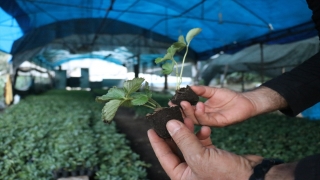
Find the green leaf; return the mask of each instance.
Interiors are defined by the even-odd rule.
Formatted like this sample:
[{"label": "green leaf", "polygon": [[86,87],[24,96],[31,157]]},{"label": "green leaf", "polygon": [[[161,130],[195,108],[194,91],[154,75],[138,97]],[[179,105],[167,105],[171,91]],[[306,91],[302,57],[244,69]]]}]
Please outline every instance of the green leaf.
[{"label": "green leaf", "polygon": [[133,106],[130,100],[128,99],[127,99],[119,106],[128,107],[132,107]]},{"label": "green leaf", "polygon": [[180,51],[184,49],[186,46],[186,44],[181,42],[177,42],[173,43],[173,47],[177,50],[175,51]]},{"label": "green leaf", "polygon": [[155,59],[155,63],[157,64],[162,62],[163,60],[163,58],[159,57]]},{"label": "green leaf", "polygon": [[136,92],[138,93],[134,93],[131,97],[133,98],[131,101],[132,105],[136,106],[143,105],[148,102],[148,96],[145,94],[140,92]]},{"label": "green leaf", "polygon": [[200,28],[194,28],[190,30],[187,34],[186,38],[187,44],[190,44],[191,41],[194,37],[195,36],[201,32],[203,30]]},{"label": "green leaf", "polygon": [[105,122],[110,123],[113,119],[116,113],[116,112],[120,106],[124,101],[125,100],[111,100],[107,103],[106,103],[102,110],[102,120]]},{"label": "green leaf", "polygon": [[167,74],[167,75],[172,73],[174,66],[174,64],[172,63],[167,63],[169,62],[165,63],[162,67],[162,72],[163,74]]},{"label": "green leaf", "polygon": [[158,64],[162,62],[167,60],[171,60],[172,57],[170,53],[166,53],[168,54],[165,54],[165,56],[161,58],[162,57],[159,57],[155,59],[155,63]]},{"label": "green leaf", "polygon": [[175,54],[177,50],[172,44],[167,50],[167,52],[166,56],[167,55],[167,53],[170,58],[171,60],[171,56],[172,58]]},{"label": "green leaf", "polygon": [[97,96],[95,99],[96,102],[105,103],[109,101],[110,100],[112,99],[108,99],[103,96],[107,96],[105,95],[102,96]]},{"label": "green leaf", "polygon": [[99,102],[107,102],[114,99],[118,99],[120,100],[125,98],[125,91],[122,89],[115,87],[112,88],[107,92],[108,93],[102,96],[96,97],[96,101]]},{"label": "green leaf", "polygon": [[178,42],[182,43],[186,45],[186,43],[183,35],[180,35],[178,38]]},{"label": "green leaf", "polygon": [[135,79],[125,81],[123,86],[125,90],[127,93],[128,94],[132,94],[130,93],[135,92],[139,90],[144,80],[144,78],[133,78]]},{"label": "green leaf", "polygon": [[166,55],[162,58],[165,60],[171,60],[173,56],[171,53],[169,53],[165,54]]}]

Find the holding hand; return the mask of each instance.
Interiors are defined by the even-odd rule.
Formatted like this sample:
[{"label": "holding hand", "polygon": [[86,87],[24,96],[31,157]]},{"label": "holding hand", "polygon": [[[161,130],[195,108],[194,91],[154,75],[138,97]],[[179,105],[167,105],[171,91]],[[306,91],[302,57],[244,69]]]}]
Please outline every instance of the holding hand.
[{"label": "holding hand", "polygon": [[[247,119],[256,115],[284,108],[288,105],[287,104],[283,97],[273,90],[266,87],[260,87],[252,91],[242,93],[223,88],[216,88],[204,86],[191,86],[192,90],[199,96],[207,99],[204,103],[200,102],[197,103],[196,106],[191,106],[189,102],[184,101],[180,104],[183,109],[184,115],[192,120],[194,124],[198,124],[202,125],[211,126],[221,127],[229,125],[243,121]],[[172,105],[170,101],[168,105]]]},{"label": "holding hand", "polygon": [[240,93],[227,89],[219,88],[215,88],[204,86],[191,86],[192,90],[199,96],[207,99],[205,103],[198,102],[196,106],[191,106],[189,102],[184,101],[180,104],[183,109],[184,115],[192,120],[196,124],[221,127],[239,122],[248,118],[252,116],[255,109],[254,104],[245,96]]},{"label": "holding hand", "polygon": [[176,120],[172,120],[167,123],[167,128],[177,146],[181,151],[183,158],[180,158],[174,151],[172,147],[163,139],[157,136],[154,130],[148,130],[148,136],[154,151],[162,166],[170,178],[174,180],[187,180],[216,179],[231,180],[235,179],[240,180],[242,179],[247,180],[253,172],[253,167],[261,162],[262,157],[258,156],[241,156],[216,148],[212,143],[210,137],[211,131],[209,127],[203,126],[199,132],[195,135],[193,132],[193,123],[190,119],[186,118],[184,124]]}]

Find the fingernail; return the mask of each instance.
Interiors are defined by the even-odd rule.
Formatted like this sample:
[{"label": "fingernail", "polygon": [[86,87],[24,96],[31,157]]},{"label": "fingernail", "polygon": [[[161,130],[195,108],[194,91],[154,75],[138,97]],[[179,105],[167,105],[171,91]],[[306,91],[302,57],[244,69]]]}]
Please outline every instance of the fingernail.
[{"label": "fingernail", "polygon": [[185,109],[185,104],[184,106],[182,102],[180,105],[182,108],[183,109]]},{"label": "fingernail", "polygon": [[181,128],[181,124],[177,121],[169,121],[167,124],[167,128],[170,135],[172,136]]}]

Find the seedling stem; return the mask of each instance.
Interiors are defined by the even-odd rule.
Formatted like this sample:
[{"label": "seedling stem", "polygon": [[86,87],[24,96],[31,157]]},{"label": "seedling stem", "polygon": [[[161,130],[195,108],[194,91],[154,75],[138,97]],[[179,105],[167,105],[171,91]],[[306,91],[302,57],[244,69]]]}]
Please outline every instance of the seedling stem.
[{"label": "seedling stem", "polygon": [[[185,40],[184,36],[180,35],[177,42],[173,43],[167,50],[167,54],[163,57],[156,58],[155,62],[156,64],[164,62],[163,66],[162,64],[162,73],[168,75],[172,73],[174,67],[176,70],[176,75],[177,81],[176,86],[176,90],[179,90],[182,82],[182,76],[184,68],[186,56],[187,56],[190,43],[194,36],[195,36],[201,32],[201,28],[192,28],[187,34]],[[181,66],[180,75],[177,65],[179,64],[174,60],[174,56],[177,51],[180,51],[185,48],[186,48],[185,54],[184,54]],[[169,60],[173,62],[170,63],[166,62],[165,61]]]}]

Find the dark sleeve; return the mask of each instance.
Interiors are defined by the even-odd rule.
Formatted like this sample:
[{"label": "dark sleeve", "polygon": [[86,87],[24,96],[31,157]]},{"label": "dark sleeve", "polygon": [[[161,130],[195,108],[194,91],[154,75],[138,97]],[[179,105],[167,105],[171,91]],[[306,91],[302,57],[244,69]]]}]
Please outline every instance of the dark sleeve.
[{"label": "dark sleeve", "polygon": [[306,0],[308,4],[309,9],[311,9],[313,14],[312,15],[312,19],[315,24],[315,27],[317,30],[320,38],[320,1],[318,0]]},{"label": "dark sleeve", "polygon": [[288,104],[288,108],[280,110],[285,114],[291,116],[295,116],[304,110],[310,107],[320,101],[320,52],[319,52],[292,70],[277,77],[261,85],[271,88],[280,94],[286,100]]},{"label": "dark sleeve", "polygon": [[309,156],[299,161],[295,169],[294,176],[295,176],[295,180],[320,180],[320,154],[315,155]]}]

